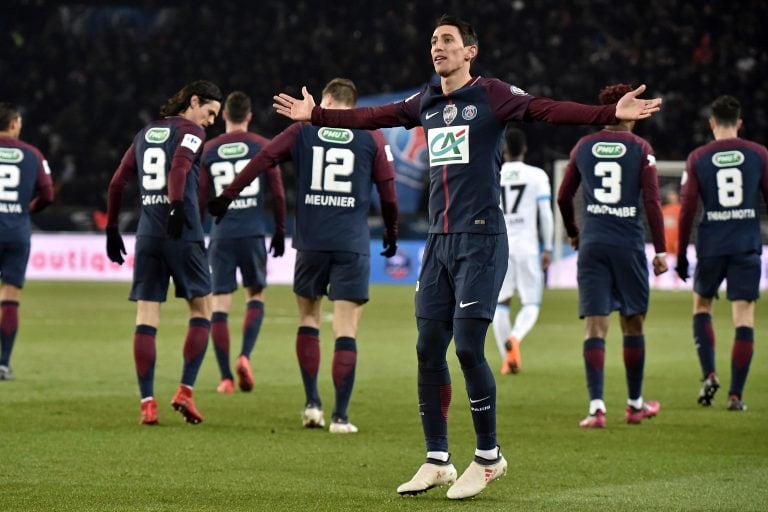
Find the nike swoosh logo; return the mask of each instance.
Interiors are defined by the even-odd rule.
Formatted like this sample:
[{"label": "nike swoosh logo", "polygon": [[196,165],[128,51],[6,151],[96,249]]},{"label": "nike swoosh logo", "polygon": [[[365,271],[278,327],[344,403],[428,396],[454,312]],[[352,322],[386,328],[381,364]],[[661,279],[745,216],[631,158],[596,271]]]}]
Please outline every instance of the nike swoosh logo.
[{"label": "nike swoosh logo", "polygon": [[459,305],[460,309],[461,307],[462,309],[477,303],[480,301],[474,301],[466,303],[465,304],[462,300]]},{"label": "nike swoosh logo", "polygon": [[425,118],[428,120],[435,116],[439,114],[439,112],[433,112],[425,115]]},{"label": "nike swoosh logo", "polygon": [[471,404],[474,404],[485,400],[489,398],[490,398],[490,396],[486,396],[486,397],[480,399],[474,400],[470,398],[469,400]]}]

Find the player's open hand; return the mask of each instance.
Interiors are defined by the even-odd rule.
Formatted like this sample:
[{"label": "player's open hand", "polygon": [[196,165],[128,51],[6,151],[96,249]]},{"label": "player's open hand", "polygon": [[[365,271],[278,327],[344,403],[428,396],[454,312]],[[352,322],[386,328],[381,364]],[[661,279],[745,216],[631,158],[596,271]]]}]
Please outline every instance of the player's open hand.
[{"label": "player's open hand", "polygon": [[636,120],[648,118],[654,113],[660,111],[660,107],[662,102],[662,98],[648,99],[642,99],[637,97],[647,89],[644,83],[634,90],[627,93],[619,100],[616,106],[616,117],[621,120]]},{"label": "player's open hand", "polygon": [[281,93],[273,97],[274,102],[273,106],[278,113],[287,117],[295,121],[310,121],[313,108],[315,107],[315,102],[312,96],[308,91],[305,85],[302,89],[303,100],[298,99],[284,93]]},{"label": "player's open hand", "polygon": [[207,204],[208,211],[215,219],[216,224],[220,223],[222,219],[226,214],[229,206],[232,201],[232,199],[222,195],[220,195],[210,200]]},{"label": "player's open hand", "polygon": [[108,257],[111,261],[122,265],[124,261],[123,255],[127,254],[122,238],[117,227],[113,226],[109,227],[106,228],[107,240],[107,253]]}]

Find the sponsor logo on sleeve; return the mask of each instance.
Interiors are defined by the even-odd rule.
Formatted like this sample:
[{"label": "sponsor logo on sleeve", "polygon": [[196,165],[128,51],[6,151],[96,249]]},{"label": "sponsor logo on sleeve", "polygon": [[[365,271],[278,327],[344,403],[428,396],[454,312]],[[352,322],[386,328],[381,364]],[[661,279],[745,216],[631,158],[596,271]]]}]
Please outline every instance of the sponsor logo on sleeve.
[{"label": "sponsor logo on sleeve", "polygon": [[146,142],[153,144],[160,144],[164,142],[169,139],[170,133],[170,128],[166,127],[154,127],[145,132],[145,138]]},{"label": "sponsor logo on sleeve", "polygon": [[651,166],[655,166],[656,164],[656,158],[654,155],[648,154],[647,157],[648,165]]},{"label": "sponsor logo on sleeve", "polygon": [[598,142],[592,146],[592,154],[598,158],[619,158],[626,154],[626,147],[623,143],[613,142]]},{"label": "sponsor logo on sleeve", "polygon": [[17,163],[23,161],[23,153],[20,149],[16,148],[0,148],[0,162],[5,163]]},{"label": "sponsor logo on sleeve", "polygon": [[510,92],[515,95],[518,95],[523,96],[527,95],[526,91],[516,86],[512,85],[511,87],[510,85]]},{"label": "sponsor logo on sleeve", "polygon": [[742,152],[735,150],[731,150],[733,151],[728,151],[715,153],[712,157],[712,162],[715,166],[720,167],[731,167],[739,165],[744,162],[745,158]]},{"label": "sponsor logo on sleeve", "polygon": [[469,126],[463,124],[463,126],[432,128],[428,130],[427,135],[430,162],[430,166],[449,164],[465,164],[469,162]]},{"label": "sponsor logo on sleeve", "polygon": [[51,173],[51,171],[47,160],[43,160],[43,162],[42,163],[45,174],[50,175]]},{"label": "sponsor logo on sleeve", "polygon": [[239,158],[245,156],[248,152],[248,147],[246,143],[240,142],[230,143],[224,144],[218,147],[217,153],[220,158],[227,159]]},{"label": "sponsor logo on sleeve", "polygon": [[325,142],[341,144],[348,144],[353,140],[354,136],[353,132],[349,129],[321,127],[318,132],[318,137]]},{"label": "sponsor logo on sleeve", "polygon": [[202,140],[198,137],[192,134],[188,133],[184,135],[184,136],[180,145],[189,149],[194,153],[196,153],[202,144]]}]

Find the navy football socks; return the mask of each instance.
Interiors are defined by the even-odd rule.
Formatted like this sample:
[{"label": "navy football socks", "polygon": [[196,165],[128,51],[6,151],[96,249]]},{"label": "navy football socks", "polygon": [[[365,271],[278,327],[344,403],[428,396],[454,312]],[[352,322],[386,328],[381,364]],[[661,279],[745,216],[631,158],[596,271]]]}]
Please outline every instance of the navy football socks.
[{"label": "navy football socks", "polygon": [[736,395],[741,399],[744,387],[748,374],[753,353],[754,341],[754,328],[742,326],[735,329],[735,339],[732,351],[731,366],[732,374],[729,395]]},{"label": "navy football socks", "polygon": [[259,300],[252,300],[247,303],[247,307],[243,325],[243,335],[241,355],[245,355],[249,359],[258,337],[264,316],[264,303]]},{"label": "navy football socks", "polygon": [[335,343],[335,349],[332,364],[332,373],[335,390],[335,408],[333,412],[333,419],[347,420],[347,410],[354,383],[357,354],[356,349],[356,342],[355,338],[349,337],[338,337]]},{"label": "navy football socks", "polygon": [[715,336],[712,324],[712,319],[710,313],[698,313],[693,316],[693,329],[694,341],[703,375],[703,378],[707,378],[711,372],[715,372]]},{"label": "navy football socks", "polygon": [[317,377],[320,361],[319,330],[312,327],[302,326],[298,328],[296,340],[296,351],[306,396],[306,404],[313,403],[321,408],[321,403],[317,386]]},{"label": "navy football socks", "polygon": [[198,317],[194,317],[189,320],[188,331],[186,337],[183,351],[184,361],[181,383],[192,388],[194,384],[206,351],[211,324],[208,319]]},{"label": "navy football socks", "polygon": [[18,316],[19,302],[15,301],[3,301],[0,305],[0,365],[5,366],[9,366],[10,359],[16,336],[18,329]]},{"label": "navy football socks", "polygon": [[643,375],[644,371],[645,351],[645,339],[642,334],[637,336],[624,336],[623,341],[623,358],[625,366],[627,386],[628,388],[628,397],[633,400],[638,399],[642,396]]},{"label": "navy football socks", "polygon": [[141,324],[136,326],[134,337],[134,357],[137,376],[142,399],[153,396],[154,373],[156,360],[156,338],[157,328],[147,325]]},{"label": "navy football socks", "polygon": [[605,339],[596,337],[585,340],[583,346],[583,355],[585,364],[587,385],[589,392],[590,400],[603,400],[603,394],[604,372],[605,350]]},{"label": "navy football socks", "polygon": [[212,316],[211,331],[215,354],[220,373],[222,379],[233,379],[233,375],[230,368],[229,355],[229,347],[230,343],[228,325],[228,314],[225,312],[214,312]]}]

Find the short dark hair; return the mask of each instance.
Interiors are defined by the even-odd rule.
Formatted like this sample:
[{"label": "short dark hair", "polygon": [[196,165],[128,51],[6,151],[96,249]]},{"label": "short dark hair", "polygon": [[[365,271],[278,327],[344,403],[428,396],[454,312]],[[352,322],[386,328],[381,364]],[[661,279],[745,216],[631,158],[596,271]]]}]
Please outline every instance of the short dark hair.
[{"label": "short dark hair", "polygon": [[472,25],[467,21],[455,16],[444,14],[435,21],[435,29],[441,26],[456,26],[459,32],[464,46],[474,45],[478,46],[478,37],[476,32]]},{"label": "short dark hair", "polygon": [[245,93],[241,91],[232,91],[227,97],[225,105],[225,111],[229,120],[234,123],[241,123],[246,121],[248,115],[251,111],[252,107],[250,97]]},{"label": "short dark hair", "polygon": [[527,145],[525,133],[520,129],[510,125],[506,127],[505,136],[505,140],[507,149],[511,157],[518,157],[524,154]]},{"label": "short dark hair", "polygon": [[599,93],[598,98],[600,104],[607,105],[616,103],[627,93],[635,89],[629,84],[612,84],[604,87]]},{"label": "short dark hair", "polygon": [[349,106],[355,106],[357,99],[357,90],[355,85],[350,79],[342,78],[334,78],[326,85],[322,92],[323,97],[328,94],[336,101]]},{"label": "short dark hair", "polygon": [[197,80],[186,85],[173,96],[167,100],[160,110],[160,115],[165,116],[172,116],[180,114],[190,106],[190,101],[192,96],[197,95],[202,105],[214,101],[222,102],[222,94],[218,86],[209,81],[203,80]]},{"label": "short dark hair", "polygon": [[8,102],[0,102],[0,131],[5,131],[9,129],[12,122],[20,116],[20,112],[19,107],[15,104]]},{"label": "short dark hair", "polygon": [[712,116],[719,125],[730,126],[736,125],[741,116],[741,107],[740,103],[735,97],[728,95],[723,95],[714,100],[711,107]]}]

